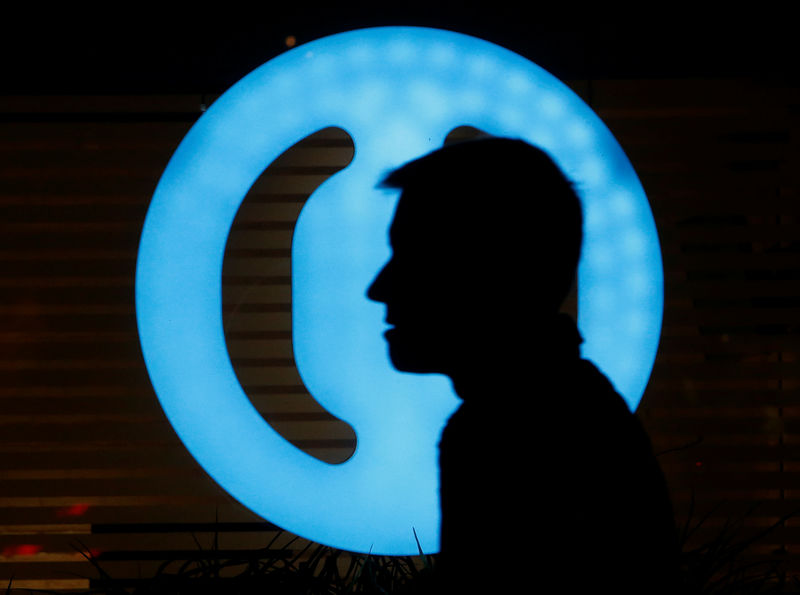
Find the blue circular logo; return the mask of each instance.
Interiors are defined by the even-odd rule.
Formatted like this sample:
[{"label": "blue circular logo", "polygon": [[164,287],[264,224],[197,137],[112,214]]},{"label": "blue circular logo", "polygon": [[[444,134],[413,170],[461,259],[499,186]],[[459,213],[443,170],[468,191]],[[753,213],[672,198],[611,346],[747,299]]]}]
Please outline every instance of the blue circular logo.
[{"label": "blue circular logo", "polygon": [[[583,354],[606,373],[632,409],[638,404],[651,372],[659,340],[663,307],[663,276],[659,243],[647,198],[625,153],[596,114],[565,85],[525,58],[494,44],[458,33],[426,28],[390,27],[354,31],[323,38],[275,57],[230,88],[193,126],[172,157],[154,193],[142,233],[136,272],[136,307],[142,349],[153,386],[171,424],[193,456],[218,483],[245,506],[270,521],[305,538],[347,550],[392,555],[416,554],[415,531],[424,552],[438,552],[439,526],[437,444],[441,430],[458,403],[448,380],[442,376],[401,374],[392,368],[383,339],[383,306],[366,299],[365,291],[390,254],[387,233],[396,200],[375,186],[386,172],[441,145],[450,130],[466,124],[494,135],[521,138],[546,150],[576,184],[585,210],[584,255],[579,267],[579,327],[584,337]],[[355,157],[349,166],[322,184],[307,201],[295,225],[292,249],[292,313],[294,358],[306,388],[323,407],[352,426],[357,437],[357,450],[347,462],[332,466],[296,449],[264,421],[241,388],[229,359],[222,323],[221,274],[227,236],[242,199],[266,167],[284,151],[308,135],[330,126],[341,127],[355,140]],[[475,511],[490,523],[492,511]]]}]

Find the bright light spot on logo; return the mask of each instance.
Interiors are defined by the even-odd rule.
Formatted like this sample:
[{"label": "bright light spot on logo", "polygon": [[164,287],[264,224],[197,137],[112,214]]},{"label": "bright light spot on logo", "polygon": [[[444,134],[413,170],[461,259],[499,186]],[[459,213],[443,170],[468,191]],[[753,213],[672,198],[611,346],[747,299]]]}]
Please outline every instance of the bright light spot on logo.
[{"label": "bright light spot on logo", "polygon": [[584,215],[584,227],[590,230],[601,230],[608,220],[609,211],[598,204],[585,204],[583,209]]},{"label": "bright light spot on logo", "polygon": [[417,52],[418,47],[412,39],[404,38],[399,38],[386,45],[388,50],[387,55],[390,61],[397,63],[403,63],[411,60]]},{"label": "bright light spot on logo", "polygon": [[649,279],[647,275],[642,273],[633,273],[628,280],[628,286],[633,294],[638,297],[644,297],[649,293],[651,288],[649,283]]},{"label": "bright light spot on logo", "polygon": [[485,97],[482,93],[475,91],[465,91],[460,97],[460,103],[464,111],[476,113],[485,108],[487,102]]},{"label": "bright light spot on logo", "polygon": [[639,334],[645,332],[647,329],[647,320],[648,316],[646,312],[632,312],[629,317],[628,324],[629,332],[633,334]]},{"label": "bright light spot on logo", "polygon": [[557,117],[562,116],[565,108],[561,98],[553,94],[545,94],[541,99],[540,107],[544,114],[550,117]]},{"label": "bright light spot on logo", "polygon": [[440,118],[447,113],[448,107],[446,102],[447,98],[440,91],[438,86],[429,82],[425,83],[412,83],[408,91],[412,103],[418,110],[420,114],[432,120]]},{"label": "bright light spot on logo", "polygon": [[516,94],[530,93],[533,87],[531,79],[523,72],[509,74],[505,81],[509,91]]},{"label": "bright light spot on logo", "polygon": [[591,141],[591,128],[583,122],[579,121],[575,121],[567,125],[566,129],[566,133],[570,140],[577,145],[584,146]]},{"label": "bright light spot on logo", "polygon": [[525,115],[523,112],[511,108],[507,108],[502,110],[498,116],[500,124],[504,127],[511,128],[516,128],[523,122]]},{"label": "bright light spot on logo", "polygon": [[429,50],[430,59],[432,63],[441,68],[447,67],[455,60],[456,56],[452,45],[440,43],[435,43]]},{"label": "bright light spot on logo", "polygon": [[621,217],[627,217],[633,215],[635,207],[635,199],[626,193],[624,192],[617,192],[610,197],[610,208],[615,214]]},{"label": "bright light spot on logo", "polygon": [[[579,270],[578,308],[584,355],[596,362],[634,409],[640,399],[655,358],[663,309],[661,257],[656,231],[644,191],[621,148],[597,116],[565,85],[523,57],[487,42],[456,33],[422,28],[390,27],[340,33],[288,51],[247,75],[214,103],[187,134],[160,179],[144,224],[137,263],[136,302],[141,345],[150,377],[166,415],[189,451],[216,481],[252,511],[296,534],[334,547],[377,554],[416,554],[415,530],[425,553],[438,551],[437,443],[443,426],[458,402],[444,376],[400,374],[391,367],[382,336],[384,307],[366,299],[365,291],[389,255],[387,233],[395,202],[375,186],[387,171],[440,146],[450,129],[467,125],[495,135],[520,137],[547,150],[579,188],[587,215],[585,251]],[[269,164],[304,137],[329,126],[344,128],[353,138],[357,150],[352,164],[322,184],[308,200],[294,228],[292,249],[292,316],[295,359],[304,384],[320,405],[352,426],[359,442],[354,456],[341,465],[326,464],[296,449],[262,419],[242,390],[229,359],[222,325],[221,274],[227,235],[246,192]],[[621,191],[633,206],[624,218],[610,197]],[[645,279],[648,292],[631,291],[631,277]],[[586,123],[588,135],[574,129],[574,122]]]},{"label": "bright light spot on logo", "polygon": [[470,75],[477,78],[482,78],[487,77],[493,73],[492,63],[489,57],[485,55],[477,55],[469,61],[467,67]]},{"label": "bright light spot on logo", "polygon": [[598,309],[608,311],[613,310],[615,293],[607,288],[601,288],[595,292],[595,294],[593,302]]},{"label": "bright light spot on logo", "polygon": [[579,173],[579,179],[586,184],[595,185],[604,181],[605,173],[603,162],[598,158],[589,158],[584,163]]},{"label": "bright light spot on logo", "polygon": [[[589,264],[596,269],[606,271],[615,265],[615,251],[611,245],[607,242],[598,243],[594,244],[590,244],[591,248],[585,247],[585,254],[582,259],[584,263]],[[610,291],[610,287],[605,290]]]},{"label": "bright light spot on logo", "polygon": [[623,242],[624,249],[629,255],[634,256],[641,254],[646,250],[647,242],[647,238],[641,233],[635,230],[632,230],[624,237]]},{"label": "bright light spot on logo", "polygon": [[376,57],[372,51],[370,47],[366,45],[356,45],[348,49],[347,54],[348,58],[355,64],[363,64]]}]

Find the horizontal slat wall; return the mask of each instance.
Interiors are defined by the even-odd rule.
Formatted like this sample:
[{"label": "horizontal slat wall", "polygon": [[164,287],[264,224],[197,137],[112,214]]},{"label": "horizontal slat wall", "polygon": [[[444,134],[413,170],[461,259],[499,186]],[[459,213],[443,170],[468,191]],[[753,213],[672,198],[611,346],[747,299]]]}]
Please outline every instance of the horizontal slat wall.
[{"label": "horizontal slat wall", "polygon": [[333,463],[344,462],[355,449],[355,435],[350,426],[332,416],[320,406],[306,390],[298,374],[293,357],[291,335],[291,241],[295,222],[308,196],[323,182],[346,166],[353,157],[353,142],[343,130],[331,128],[318,132],[287,151],[268,168],[251,188],[234,220],[228,241],[223,269],[223,322],[234,369],[246,393],[268,422],[298,447],[322,460]]},{"label": "horizontal slat wall", "polygon": [[[182,447],[157,404],[139,352],[133,301],[133,276],[139,232],[151,193],[172,152],[199,113],[200,97],[13,97],[0,99],[0,500],[0,581],[14,575],[18,581],[76,581],[70,572],[93,573],[70,546],[79,540],[106,557],[105,565],[118,576],[146,575],[158,562],[114,558],[191,550],[195,542],[176,523],[243,523],[260,521],[217,488]],[[800,400],[798,396],[798,207],[798,90],[774,81],[639,80],[578,82],[574,85],[607,123],[631,158],[651,201],[662,242],[667,290],[664,332],[653,377],[639,411],[661,456],[681,520],[693,492],[699,515],[723,503],[696,538],[707,539],[725,519],[763,500],[747,523],[751,532],[800,506]],[[352,151],[345,135],[329,130],[289,151],[254,185],[234,223],[223,270],[224,323],[234,366],[253,403],[291,442],[329,462],[346,459],[354,446],[351,429],[328,415],[305,392],[291,362],[289,252],[293,220],[309,192],[347,163]],[[798,523],[791,521],[755,549],[763,555],[785,545],[791,566],[797,570]],[[251,532],[252,525],[227,525],[222,547],[264,547],[269,532]],[[22,582],[18,585],[80,586],[73,583]],[[199,535],[208,545],[212,536],[199,528]]]},{"label": "horizontal slat wall", "polygon": [[[104,568],[114,577],[148,576],[166,559],[196,551],[195,533],[204,548],[211,548],[214,530],[221,531],[220,547],[242,550],[264,548],[276,529],[255,517],[218,488],[183,448],[159,407],[143,365],[136,332],[133,285],[139,235],[151,194],[173,150],[200,113],[199,97],[4,98],[0,124],[0,368],[0,582],[13,576],[16,587],[43,588],[87,587],[94,572],[73,546],[83,544],[98,556]],[[324,412],[304,391],[292,368],[289,317],[289,251],[293,219],[307,194],[334,171],[323,164],[299,170],[291,161],[317,162],[328,153],[341,154],[341,142],[323,134],[284,156],[256,186],[246,202],[259,212],[268,211],[264,225],[237,219],[225,265],[224,314],[233,361],[258,410],[293,443],[324,460],[344,460],[354,448],[351,429]],[[259,266],[258,276],[241,275],[241,265],[247,262]],[[344,146],[345,164],[353,151]],[[262,305],[255,308],[247,300],[253,298]],[[217,518],[224,524],[208,527]]]},{"label": "horizontal slat wall", "polygon": [[[743,538],[775,523],[782,515],[799,510],[800,404],[797,360],[800,294],[800,239],[798,193],[800,92],[778,80],[595,82],[594,106],[622,142],[637,169],[649,196],[661,237],[666,279],[666,307],[662,340],[652,379],[639,411],[653,439],[671,486],[678,517],[684,520],[695,498],[695,520],[714,510],[691,541],[696,545],[714,538],[726,521],[738,518],[756,505],[743,522]],[[771,556],[783,550],[790,570],[799,570],[800,524],[793,518],[750,548],[753,555]]]}]

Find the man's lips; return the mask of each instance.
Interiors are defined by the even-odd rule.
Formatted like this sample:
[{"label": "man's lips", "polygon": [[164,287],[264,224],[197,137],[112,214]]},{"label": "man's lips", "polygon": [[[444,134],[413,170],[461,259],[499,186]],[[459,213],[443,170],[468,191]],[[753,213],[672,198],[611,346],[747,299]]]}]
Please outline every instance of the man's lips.
[{"label": "man's lips", "polygon": [[386,329],[383,334],[385,338],[389,338],[394,335],[395,335],[399,332],[397,326],[393,323],[386,322],[387,326],[388,325]]}]

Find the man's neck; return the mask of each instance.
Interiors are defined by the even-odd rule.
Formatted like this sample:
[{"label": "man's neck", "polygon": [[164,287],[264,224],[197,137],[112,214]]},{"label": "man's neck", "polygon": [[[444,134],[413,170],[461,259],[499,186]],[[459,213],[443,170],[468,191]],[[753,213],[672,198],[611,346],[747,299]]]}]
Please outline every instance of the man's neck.
[{"label": "man's neck", "polygon": [[528,325],[529,329],[512,337],[506,337],[485,342],[489,349],[471,349],[462,353],[450,374],[456,392],[464,401],[481,399],[507,391],[519,391],[522,387],[539,385],[551,377],[560,378],[569,373],[580,359],[580,344],[582,340],[572,319],[566,314],[558,314],[535,325]]}]

